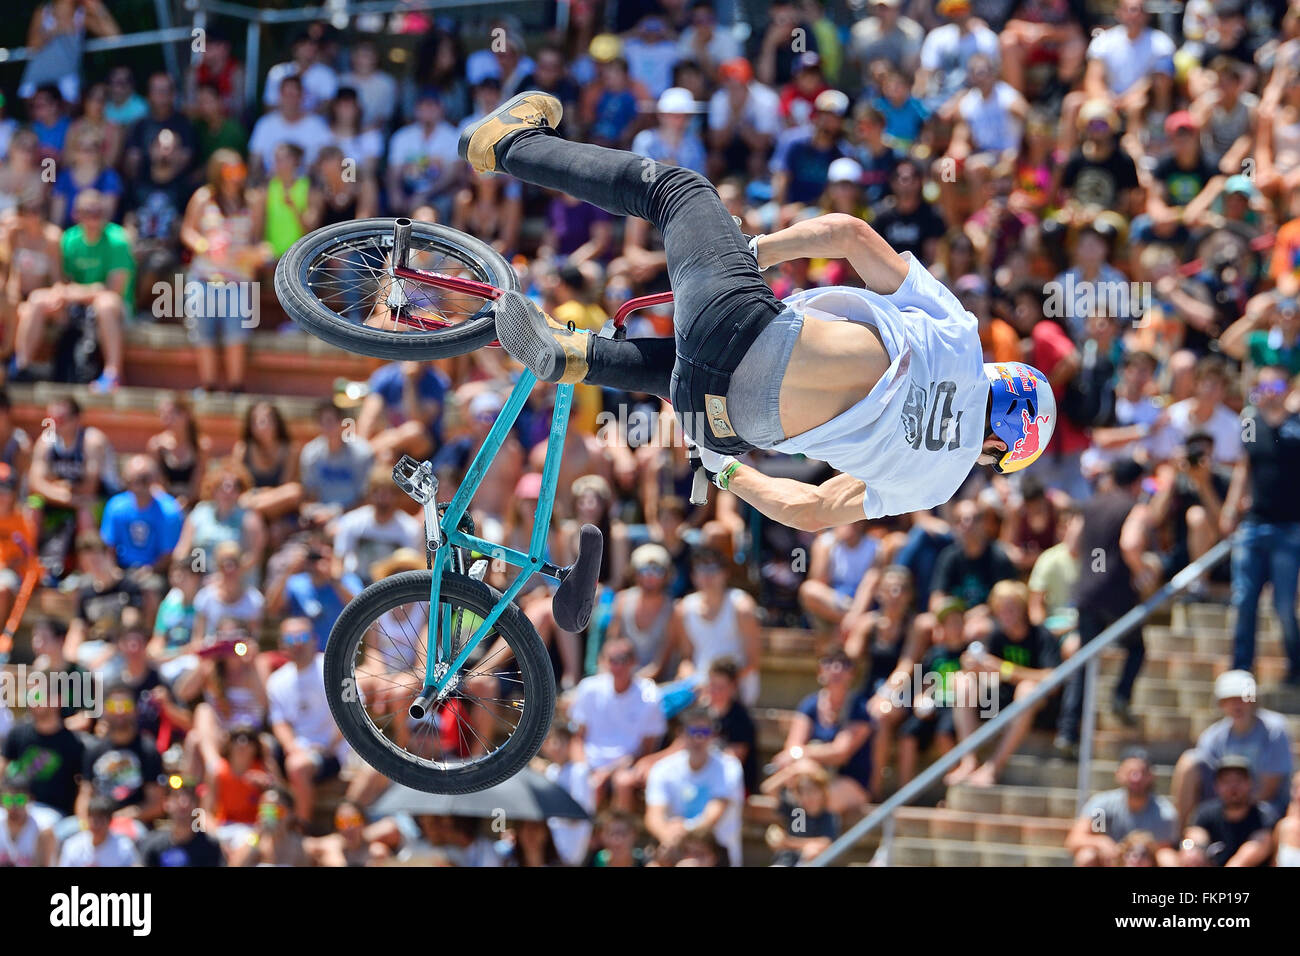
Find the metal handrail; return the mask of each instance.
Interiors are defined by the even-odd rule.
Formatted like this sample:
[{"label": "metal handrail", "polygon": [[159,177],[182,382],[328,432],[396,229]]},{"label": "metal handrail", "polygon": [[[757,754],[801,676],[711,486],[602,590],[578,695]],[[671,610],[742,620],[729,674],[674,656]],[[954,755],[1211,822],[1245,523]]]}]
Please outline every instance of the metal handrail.
[{"label": "metal handrail", "polygon": [[[840,857],[862,837],[892,817],[895,810],[926,790],[962,758],[1001,733],[1011,721],[1054,691],[1078,671],[1093,662],[1106,649],[1133,629],[1143,624],[1150,615],[1229,555],[1234,540],[1231,536],[1220,541],[1206,553],[1183,569],[1149,598],[1131,609],[1047,676],[1031,693],[1016,701],[937,760],[837,839],[811,862],[810,866],[828,866]],[[1084,710],[1084,742],[1091,742],[1091,710]],[[1081,747],[1080,764],[1084,763],[1086,755]],[[1094,683],[1097,670],[1092,666],[1091,671]]]}]

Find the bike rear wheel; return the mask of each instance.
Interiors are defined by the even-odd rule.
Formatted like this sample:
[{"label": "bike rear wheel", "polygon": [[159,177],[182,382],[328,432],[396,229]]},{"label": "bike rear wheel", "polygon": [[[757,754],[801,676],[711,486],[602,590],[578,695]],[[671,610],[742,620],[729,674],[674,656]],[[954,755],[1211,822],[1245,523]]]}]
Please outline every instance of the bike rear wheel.
[{"label": "bike rear wheel", "polygon": [[[541,638],[518,607],[509,603],[463,669],[453,678],[450,691],[418,718],[409,711],[424,687],[432,571],[411,571],[378,581],[357,596],[345,609],[331,632],[325,655],[325,684],[332,713],[346,740],[365,761],[389,779],[414,789],[441,794],[467,793],[493,787],[521,770],[540,748],[554,713],[555,689],[551,665]],[[486,584],[458,574],[445,573],[441,582],[438,620],[451,624],[451,650],[446,654],[439,629],[437,660],[453,661],[500,599],[500,593]]]},{"label": "bike rear wheel", "polygon": [[[276,294],[291,319],[306,331],[331,344],[355,353],[384,359],[420,361],[460,355],[490,344],[496,337],[493,299],[466,289],[449,290],[414,278],[394,276],[391,270],[398,219],[374,218],[325,226],[299,239],[282,258],[275,273]],[[512,267],[490,245],[447,226],[410,221],[408,265],[414,269],[482,283],[503,292],[518,289],[518,278]]]}]

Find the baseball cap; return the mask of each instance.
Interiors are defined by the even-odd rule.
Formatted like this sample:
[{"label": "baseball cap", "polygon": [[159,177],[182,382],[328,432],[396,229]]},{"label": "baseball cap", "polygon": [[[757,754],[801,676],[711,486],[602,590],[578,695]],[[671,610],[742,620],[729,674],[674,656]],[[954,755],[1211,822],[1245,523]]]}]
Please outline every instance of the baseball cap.
[{"label": "baseball cap", "polygon": [[1254,700],[1256,692],[1256,680],[1249,671],[1241,670],[1231,670],[1219,675],[1215,682],[1214,691],[1216,700],[1235,699]]},{"label": "baseball cap", "polygon": [[812,51],[808,51],[800,55],[796,60],[794,67],[795,71],[807,69],[818,69],[821,65],[821,59],[818,53]]},{"label": "baseball cap", "polygon": [[966,611],[966,605],[963,599],[953,596],[949,596],[942,601],[935,612],[935,617],[940,623],[948,617],[955,613],[960,613]]},{"label": "baseball cap", "polygon": [[478,394],[470,401],[468,410],[471,417],[476,418],[494,416],[502,410],[504,403],[502,399],[497,393],[490,391],[483,391]]},{"label": "baseball cap", "polygon": [[637,571],[649,566],[655,566],[665,569],[671,568],[672,560],[670,554],[662,545],[652,542],[641,545],[632,552],[630,560],[633,570]]},{"label": "baseball cap", "polygon": [[1222,757],[1215,769],[1215,777],[1226,771],[1235,770],[1243,771],[1249,776],[1253,775],[1252,763],[1249,758],[1242,754],[1229,753]]},{"label": "baseball cap", "polygon": [[747,84],[753,80],[753,69],[749,61],[742,57],[736,57],[722,62],[718,69],[719,79],[724,80],[730,80]]},{"label": "baseball cap", "polygon": [[1226,180],[1223,190],[1225,194],[1238,194],[1253,198],[1258,194],[1257,189],[1249,177],[1243,174],[1235,174]]},{"label": "baseball cap", "polygon": [[593,60],[600,63],[610,62],[622,54],[622,41],[616,34],[604,33],[594,36],[589,46],[589,53]]},{"label": "baseball cap", "polygon": [[1167,135],[1172,135],[1178,131],[1186,129],[1195,131],[1198,127],[1196,122],[1189,111],[1181,110],[1170,114],[1165,121],[1165,130]]},{"label": "baseball cap", "polygon": [[671,87],[663,92],[658,99],[657,106],[658,112],[668,114],[693,114],[698,110],[693,94],[687,89],[680,87]]},{"label": "baseball cap", "polygon": [[939,0],[936,6],[937,12],[945,16],[953,16],[962,13],[970,12],[971,6],[970,0]]},{"label": "baseball cap", "polygon": [[863,170],[860,164],[850,157],[841,157],[829,163],[828,172],[828,183],[850,182],[859,185],[863,176]]},{"label": "baseball cap", "polygon": [[1080,109],[1077,122],[1078,126],[1082,129],[1095,122],[1104,122],[1112,132],[1119,128],[1119,117],[1111,105],[1106,100],[1094,99],[1084,103]]},{"label": "baseball cap", "polygon": [[829,89],[819,94],[814,101],[814,110],[830,113],[839,116],[845,116],[850,106],[848,96],[839,90]]},{"label": "baseball cap", "polygon": [[521,476],[514,489],[514,497],[519,499],[534,500],[539,499],[542,485],[542,474],[538,472],[528,472]]}]

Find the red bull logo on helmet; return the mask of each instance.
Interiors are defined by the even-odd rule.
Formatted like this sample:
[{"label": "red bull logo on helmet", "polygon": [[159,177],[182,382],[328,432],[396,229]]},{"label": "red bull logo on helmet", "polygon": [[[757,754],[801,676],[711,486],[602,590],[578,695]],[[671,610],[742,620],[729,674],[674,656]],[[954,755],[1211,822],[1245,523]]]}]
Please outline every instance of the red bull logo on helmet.
[{"label": "red bull logo on helmet", "polygon": [[1022,409],[1023,436],[1017,439],[1011,449],[1004,458],[1004,463],[1032,460],[1041,451],[1041,440],[1040,429],[1049,423],[1049,417],[1045,415],[1031,416],[1027,409]]}]

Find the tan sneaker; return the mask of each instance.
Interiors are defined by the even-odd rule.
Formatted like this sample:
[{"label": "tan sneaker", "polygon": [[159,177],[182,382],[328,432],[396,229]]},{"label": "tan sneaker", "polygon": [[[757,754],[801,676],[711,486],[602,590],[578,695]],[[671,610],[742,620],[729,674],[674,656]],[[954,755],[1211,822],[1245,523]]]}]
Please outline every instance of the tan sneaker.
[{"label": "tan sneaker", "polygon": [[554,96],[539,91],[525,91],[509,99],[483,118],[471,124],[461,133],[458,143],[458,153],[479,173],[497,173],[497,149],[511,135],[531,128],[545,128],[556,129],[562,117],[563,109],[561,102]]},{"label": "tan sneaker", "polygon": [[576,384],[582,382],[588,371],[587,352],[591,337],[589,332],[561,324],[544,313],[521,292],[508,292],[497,298],[495,320],[498,339],[509,355],[526,366],[541,380],[553,383]]}]

